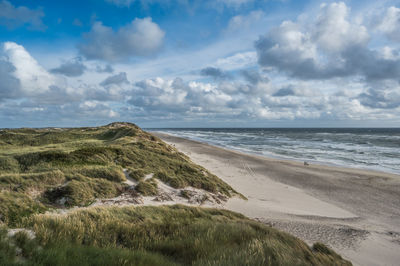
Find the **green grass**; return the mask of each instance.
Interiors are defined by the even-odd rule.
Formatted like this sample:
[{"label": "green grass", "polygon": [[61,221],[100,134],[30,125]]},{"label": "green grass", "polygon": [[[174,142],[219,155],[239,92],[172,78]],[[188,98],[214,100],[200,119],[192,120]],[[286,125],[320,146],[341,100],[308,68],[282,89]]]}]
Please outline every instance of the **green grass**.
[{"label": "green grass", "polygon": [[[7,192],[11,199],[15,192],[17,198],[23,195],[33,202],[44,205],[48,208],[53,208],[79,206],[87,206],[99,198],[109,198],[119,196],[124,190],[124,182],[126,178],[123,172],[123,168],[128,168],[131,176],[139,182],[146,175],[153,173],[155,177],[177,188],[191,186],[230,196],[237,194],[230,186],[203,168],[191,162],[189,158],[150,134],[142,130],[134,124],[126,123],[114,123],[103,127],[58,129],[51,128],[39,129],[8,129],[0,130],[0,192]],[[137,190],[144,195],[153,195],[157,193],[154,183],[140,182]],[[10,201],[0,201],[0,210],[11,210]],[[1,212],[0,220],[7,222],[11,220],[6,217],[10,211]]]},{"label": "green grass", "polygon": [[145,181],[139,181],[135,188],[135,190],[145,196],[152,196],[157,195],[157,184],[156,180],[153,179],[155,178],[152,178]]},{"label": "green grass", "polygon": [[112,266],[127,265],[172,265],[178,265],[167,258],[155,253],[143,251],[136,251],[120,248],[104,248],[96,246],[92,246],[68,243],[63,243],[41,246],[37,240],[29,238],[25,232],[19,232],[10,238],[7,234],[7,229],[3,227],[0,230],[0,265],[69,265],[73,266],[80,265],[108,265]]},{"label": "green grass", "polygon": [[36,213],[40,213],[45,211],[48,209],[44,205],[39,202],[32,199],[28,196],[22,193],[18,192],[12,192],[2,191],[0,194],[0,220],[1,222],[10,226],[14,226],[20,222],[24,218]]},{"label": "green grass", "polygon": [[[68,254],[81,257],[83,262],[89,263],[92,259],[92,265],[105,265],[101,260],[95,258],[120,258],[126,260],[128,265],[150,265],[154,263],[158,265],[293,265],[352,265],[334,252],[321,244],[317,244],[315,249],[310,248],[302,241],[290,235],[249,219],[239,214],[224,210],[199,208],[176,205],[159,207],[100,207],[74,211],[66,215],[35,215],[25,219],[20,225],[31,229],[36,233],[35,245],[43,247],[34,252],[27,252],[29,261],[41,262],[45,261],[54,265],[59,265],[68,260]],[[77,258],[71,258],[71,262],[81,265]],[[114,265],[120,265],[111,259],[106,261]]]},{"label": "green grass", "polygon": [[131,178],[137,181],[141,181],[145,176],[146,175],[144,171],[141,169],[136,169],[128,168],[128,173]]}]

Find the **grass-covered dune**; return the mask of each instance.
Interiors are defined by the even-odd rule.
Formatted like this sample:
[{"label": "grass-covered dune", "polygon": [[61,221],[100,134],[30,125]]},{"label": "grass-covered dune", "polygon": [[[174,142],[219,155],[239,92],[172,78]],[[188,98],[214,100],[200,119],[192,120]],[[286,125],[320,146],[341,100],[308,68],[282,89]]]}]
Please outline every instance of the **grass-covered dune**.
[{"label": "grass-covered dune", "polygon": [[[81,209],[63,215],[45,214],[35,215],[23,220],[21,225],[34,231],[37,236],[31,241],[25,232],[19,232],[9,239],[4,231],[1,235],[0,246],[3,251],[0,258],[10,265],[18,261],[23,265],[211,265],[352,265],[322,244],[317,244],[310,248],[299,239],[249,219],[239,214],[228,211],[175,205],[159,207],[148,206],[138,207],[102,207]],[[19,260],[14,257],[19,249]]]},{"label": "grass-covered dune", "polygon": [[230,186],[203,168],[193,163],[183,154],[131,123],[113,123],[103,127],[59,129],[55,128],[33,129],[6,129],[0,130],[0,221],[8,225],[14,225],[22,218],[35,213],[43,212],[50,208],[80,206],[86,206],[94,202],[96,198],[110,198],[118,196],[125,191],[127,187],[122,181],[127,180],[122,169],[126,168],[133,178],[141,182],[138,187],[140,193],[146,195],[155,193],[156,189],[152,180],[140,181],[145,175],[150,174],[176,188],[182,188],[190,186],[229,197],[237,193]]},{"label": "grass-covered dune", "polygon": [[[189,158],[152,135],[129,123],[114,123],[103,127],[59,129],[55,128],[35,129],[0,129],[0,265],[239,265],[352,265],[323,244],[316,244],[311,248],[299,239],[230,211],[185,206],[181,205],[165,206],[94,207],[90,206],[96,199],[112,198],[127,192],[144,196],[157,195],[159,180],[172,187],[180,189],[181,197],[188,199],[193,191],[182,189],[189,186],[207,191],[225,198],[240,194],[206,169],[191,162]],[[127,174],[136,181],[134,186],[125,183]]]}]

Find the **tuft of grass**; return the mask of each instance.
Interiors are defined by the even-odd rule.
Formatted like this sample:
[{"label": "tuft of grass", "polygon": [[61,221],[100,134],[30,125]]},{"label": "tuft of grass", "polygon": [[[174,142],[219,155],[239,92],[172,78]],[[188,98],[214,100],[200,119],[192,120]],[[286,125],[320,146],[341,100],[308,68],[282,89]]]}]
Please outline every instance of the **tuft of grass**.
[{"label": "tuft of grass", "polygon": [[12,244],[7,235],[8,231],[6,227],[2,226],[0,226],[0,261],[1,265],[15,265],[14,262],[15,262],[16,254],[15,245]]},{"label": "tuft of grass", "polygon": [[144,259],[149,254],[160,261],[165,261],[179,265],[351,265],[351,263],[343,259],[333,251],[319,250],[313,250],[300,240],[292,236],[247,218],[240,214],[224,210],[196,208],[179,205],[155,207],[148,206],[140,207],[103,207],[86,209],[75,211],[63,216],[45,215],[35,215],[23,221],[23,225],[33,229],[37,237],[36,242],[44,248],[44,252],[54,252],[54,258],[63,257],[65,253],[60,247],[65,246],[66,250],[73,249],[74,254],[79,254],[84,258],[101,251],[106,255],[110,251],[112,258],[117,250],[131,252]]},{"label": "tuft of grass", "polygon": [[145,177],[146,173],[141,169],[136,169],[128,168],[128,173],[130,177],[137,181],[140,181]]},{"label": "tuft of grass", "polygon": [[0,191],[0,220],[1,222],[10,226],[14,226],[22,221],[24,218],[36,213],[44,213],[47,209],[44,205],[37,201],[32,199],[28,196],[22,193],[14,192]]},{"label": "tuft of grass", "polygon": [[[18,161],[14,158],[12,157],[0,156],[0,171],[5,172],[16,172],[19,170],[19,166]],[[0,144],[0,148],[1,150],[1,146]]]},{"label": "tuft of grass", "polygon": [[51,171],[38,173],[11,174],[6,174],[0,175],[0,189],[4,191],[5,190],[21,192],[29,192],[31,188],[36,190],[41,191],[48,187],[50,187],[61,184],[65,181],[65,177],[64,173],[58,170]]},{"label": "tuft of grass", "polygon": [[79,174],[92,178],[101,178],[106,179],[110,181],[117,182],[121,182],[126,181],[126,178],[123,172],[123,171],[122,167],[118,166],[94,166],[86,167],[88,166],[77,169],[73,169],[72,173],[75,174]]},{"label": "tuft of grass", "polygon": [[158,191],[157,181],[152,178],[151,179],[139,181],[139,183],[135,186],[135,190],[145,196],[152,196],[157,195]]},{"label": "tuft of grass", "polygon": [[122,184],[117,183],[106,180],[108,179],[98,178],[99,179],[90,178],[89,178],[80,174],[76,175],[69,181],[64,185],[57,187],[52,188],[48,190],[44,193],[44,198],[50,203],[58,205],[62,204],[66,206],[86,206],[94,202],[98,198],[109,198],[117,196],[122,192],[123,188]]}]

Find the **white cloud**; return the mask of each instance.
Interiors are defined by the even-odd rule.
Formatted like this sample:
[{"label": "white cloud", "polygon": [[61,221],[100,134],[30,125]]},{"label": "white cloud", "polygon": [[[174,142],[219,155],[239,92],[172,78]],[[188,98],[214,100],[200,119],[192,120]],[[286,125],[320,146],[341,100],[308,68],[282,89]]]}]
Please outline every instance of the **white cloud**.
[{"label": "white cloud", "polygon": [[63,104],[67,102],[73,103],[87,100],[110,101],[119,101],[124,99],[129,83],[125,73],[121,73],[108,78],[99,86],[95,84],[86,84],[81,80],[77,80],[75,85],[71,87],[69,80],[65,77],[54,75],[46,70],[27,52],[23,46],[11,42],[7,42],[1,45],[0,54],[0,77],[2,81],[0,87],[0,100],[9,99],[24,99],[40,105],[56,105]]},{"label": "white cloud", "polygon": [[97,116],[111,118],[115,118],[119,117],[119,113],[110,109],[108,105],[97,101],[85,101],[81,103],[80,103],[77,109],[81,114],[91,116]]},{"label": "white cloud", "polygon": [[388,8],[381,21],[377,28],[379,30],[386,34],[389,38],[395,41],[400,42],[400,8],[398,8],[393,6]]},{"label": "white cloud", "polygon": [[33,57],[25,50],[23,46],[17,44],[12,42],[7,42],[3,44],[2,49],[6,59],[9,63],[13,65],[15,69],[12,74],[15,78],[19,80],[21,86],[21,90],[28,94],[34,94],[41,93],[45,92],[49,90],[51,85],[53,85],[55,80],[45,69],[41,67]]},{"label": "white cloud", "polygon": [[81,54],[88,59],[97,59],[115,62],[116,61],[123,61],[136,56],[152,56],[162,48],[165,33],[160,28],[157,24],[153,22],[151,18],[148,17],[143,19],[139,19],[137,18],[127,25],[115,32],[111,27],[104,26],[101,22],[95,22],[90,32],[85,34],[84,35],[84,42],[80,43],[78,47]]},{"label": "white cloud", "polygon": [[259,64],[265,68],[274,69],[293,77],[303,79],[326,79],[350,77],[356,76],[370,80],[398,79],[400,72],[400,59],[387,59],[387,54],[385,55],[369,48],[370,37],[365,27],[358,22],[351,22],[349,11],[344,2],[326,5],[322,5],[318,16],[314,19],[299,22],[285,21],[278,27],[273,28],[256,42],[256,46]]},{"label": "white cloud", "polygon": [[363,47],[369,42],[369,35],[365,26],[349,22],[349,9],[343,1],[338,3],[333,3],[329,5],[323,5],[315,23],[314,33],[314,37],[320,48],[324,49],[331,52],[340,52],[350,47],[359,46]]}]

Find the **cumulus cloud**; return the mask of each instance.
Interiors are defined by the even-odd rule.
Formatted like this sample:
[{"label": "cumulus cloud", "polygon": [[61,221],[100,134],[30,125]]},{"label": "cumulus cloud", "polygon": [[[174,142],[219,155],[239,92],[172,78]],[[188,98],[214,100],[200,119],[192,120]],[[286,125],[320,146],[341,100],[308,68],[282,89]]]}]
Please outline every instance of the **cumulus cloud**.
[{"label": "cumulus cloud", "polygon": [[127,60],[132,57],[141,56],[150,56],[159,51],[162,46],[165,33],[160,28],[157,24],[153,22],[151,18],[147,17],[148,18],[141,19],[137,18],[127,25],[115,31],[110,27],[105,26],[100,22],[95,22],[90,32],[84,34],[84,41],[78,45],[80,53],[88,59],[93,59],[104,60],[113,62]]},{"label": "cumulus cloud", "polygon": [[65,77],[53,75],[52,73],[47,71],[27,52],[23,46],[11,42],[7,42],[1,45],[0,54],[0,77],[2,81],[0,85],[0,101],[5,99],[28,100],[39,105],[57,105],[61,104],[95,100],[100,101],[119,101],[124,99],[126,92],[128,83],[125,72],[109,77],[103,81],[101,86],[87,84],[81,81],[73,86],[70,85]]},{"label": "cumulus cloud", "polygon": [[39,9],[34,10],[27,8],[29,7],[21,6],[17,7],[8,1],[4,0],[0,2],[0,25],[5,25],[7,28],[12,29],[26,25],[28,30],[37,30],[42,31],[47,28],[43,23],[42,19],[44,15],[43,11]]},{"label": "cumulus cloud", "polygon": [[255,43],[259,63],[262,67],[279,70],[293,77],[304,79],[327,79],[341,77],[359,76],[368,80],[397,79],[400,74],[400,59],[388,59],[375,50],[371,50],[368,46],[370,37],[365,27],[349,19],[349,10],[345,4],[341,2],[322,6],[317,18],[308,25],[287,21],[283,22],[280,26],[272,29]]},{"label": "cumulus cloud", "polygon": [[[72,86],[68,84],[68,78],[53,75],[41,67],[22,46],[14,43],[5,43],[0,54],[0,78],[8,82],[0,84],[0,116],[20,119],[25,116],[34,121],[72,121],[83,118],[95,121],[106,121],[114,119],[133,119],[138,118],[148,121],[181,121],[185,120],[212,121],[253,121],[287,119],[361,119],[366,116],[377,119],[392,117],[400,112],[399,86],[396,82],[380,81],[366,90],[361,87],[352,93],[328,93],[319,88],[327,85],[322,81],[296,81],[289,85],[282,83],[275,83],[267,77],[265,72],[254,68],[242,70],[238,72],[242,79],[221,79],[216,82],[185,81],[180,78],[170,79],[156,78],[130,83],[125,72],[111,75],[98,84],[86,84],[82,80]],[[389,108],[392,116],[388,115]]]},{"label": "cumulus cloud", "polygon": [[385,34],[392,40],[399,42],[400,42],[400,8],[399,8],[392,6],[393,7],[389,7],[384,15],[377,28],[379,30]]},{"label": "cumulus cloud", "polygon": [[272,88],[268,82],[249,83],[225,81],[217,84],[198,82],[185,82],[181,79],[167,80],[160,78],[146,80],[136,83],[128,102],[151,117],[155,116],[167,118],[170,117],[175,117],[195,119],[200,119],[204,117],[212,117],[216,119],[249,119],[279,119],[312,118],[319,117],[326,111],[324,106],[328,105],[326,100],[322,100],[321,96],[317,94],[302,93],[302,89],[298,87],[297,92],[281,93],[285,90],[278,90],[279,96],[271,94],[278,89]]},{"label": "cumulus cloud", "polygon": [[334,3],[327,5],[323,5],[315,22],[315,27],[313,30],[312,35],[313,41],[317,43],[319,48],[327,51],[336,53],[354,47],[365,47],[370,38],[368,33],[366,27],[355,22],[351,22],[349,19],[350,11],[346,4],[342,2]]},{"label": "cumulus cloud", "polygon": [[98,116],[102,117],[115,118],[119,117],[119,113],[116,112],[111,109],[107,104],[96,101],[85,101],[81,103],[80,102],[76,109],[80,111],[75,113],[80,113],[84,116]]},{"label": "cumulus cloud", "polygon": [[13,77],[19,80],[21,90],[27,94],[33,94],[47,92],[50,88],[50,86],[54,84],[54,78],[42,67],[38,63],[25,49],[24,47],[15,43],[11,42],[6,42],[2,45],[3,59],[14,67],[11,73]]},{"label": "cumulus cloud", "polygon": [[61,74],[70,77],[77,77],[82,75],[87,68],[85,66],[80,58],[77,58],[72,60],[63,63],[58,67],[50,70],[50,72],[57,74]]},{"label": "cumulus cloud", "polygon": [[[328,93],[318,88],[324,81],[303,81],[288,85],[276,85],[267,80],[252,79],[241,81],[233,81],[225,80],[217,84],[213,83],[190,81],[186,82],[179,78],[171,79],[156,78],[143,80],[135,84],[133,90],[126,93],[129,97],[128,103],[133,106],[133,110],[128,111],[152,119],[180,121],[187,119],[195,121],[201,121],[206,118],[215,121],[225,121],[234,119],[242,121],[259,120],[330,119],[336,120],[361,119],[388,119],[393,118],[393,114],[400,113],[398,86],[388,91],[376,88],[374,91],[361,89],[349,94]],[[389,108],[393,111],[391,116],[386,112]],[[387,84],[388,88],[394,84]]]}]

